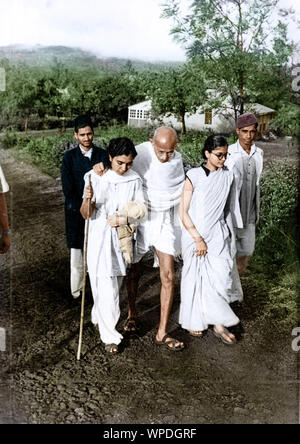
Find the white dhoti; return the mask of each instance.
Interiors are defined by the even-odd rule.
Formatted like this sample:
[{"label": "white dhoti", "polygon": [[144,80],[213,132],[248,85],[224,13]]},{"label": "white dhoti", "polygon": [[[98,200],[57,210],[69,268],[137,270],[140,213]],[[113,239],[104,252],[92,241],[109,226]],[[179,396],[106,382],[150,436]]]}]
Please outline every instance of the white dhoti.
[{"label": "white dhoti", "polygon": [[[165,254],[171,255],[175,257],[180,255],[181,251],[181,229],[177,215],[178,211],[178,205],[174,208],[160,212],[150,211],[148,213],[148,220],[146,221],[138,227],[139,236],[137,238],[137,249],[139,258],[145,254],[152,248]],[[158,266],[158,262],[155,254],[154,266]]]},{"label": "white dhoti", "polygon": [[76,249],[72,248],[70,251],[70,277],[71,293],[75,299],[76,298],[79,297],[81,292],[83,288],[83,270],[84,266],[83,261],[83,251],[80,249]]},{"label": "white dhoti", "polygon": [[116,329],[120,314],[119,291],[121,287],[123,279],[122,277],[96,277],[96,288],[93,292],[94,304],[92,310],[91,317],[92,323],[98,325],[101,340],[106,344],[119,344],[123,337]]}]

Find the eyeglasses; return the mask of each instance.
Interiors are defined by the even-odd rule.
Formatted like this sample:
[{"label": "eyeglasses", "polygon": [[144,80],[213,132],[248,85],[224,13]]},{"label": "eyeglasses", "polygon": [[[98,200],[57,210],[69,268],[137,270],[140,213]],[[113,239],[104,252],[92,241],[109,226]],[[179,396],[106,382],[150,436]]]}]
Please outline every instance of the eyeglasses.
[{"label": "eyeglasses", "polygon": [[212,150],[211,154],[213,154],[217,157],[218,157],[219,160],[222,160],[224,158],[226,160],[228,155],[227,151],[226,153],[214,153]]}]

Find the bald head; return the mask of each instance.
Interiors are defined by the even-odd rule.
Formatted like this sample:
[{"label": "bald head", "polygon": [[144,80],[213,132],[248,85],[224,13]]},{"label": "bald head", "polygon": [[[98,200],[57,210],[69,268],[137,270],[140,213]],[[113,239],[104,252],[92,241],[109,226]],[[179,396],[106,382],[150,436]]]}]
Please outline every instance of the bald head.
[{"label": "bald head", "polygon": [[168,127],[160,127],[156,129],[153,138],[149,140],[152,144],[156,155],[159,161],[163,163],[167,162],[173,155],[176,148],[178,144],[178,137],[176,132],[174,128]]}]

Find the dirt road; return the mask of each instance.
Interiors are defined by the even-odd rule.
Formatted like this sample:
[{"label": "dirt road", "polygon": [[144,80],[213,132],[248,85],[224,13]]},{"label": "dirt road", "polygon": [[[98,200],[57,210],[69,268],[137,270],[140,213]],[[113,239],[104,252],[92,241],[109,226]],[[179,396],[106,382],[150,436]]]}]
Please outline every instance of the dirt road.
[{"label": "dirt road", "polygon": [[[255,315],[247,310],[247,293],[244,305],[236,310],[243,323],[244,335],[235,347],[226,347],[209,332],[203,339],[193,338],[177,326],[174,315],[179,303],[180,264],[177,265],[175,300],[170,330],[186,342],[187,348],[181,353],[173,353],[154,345],[155,330],[159,317],[159,281],[158,270],[152,269],[150,260],[145,263],[145,271],[141,284],[139,302],[141,329],[140,336],[126,339],[121,353],[114,357],[108,357],[90,320],[92,298],[88,288],[85,316],[82,359],[77,363],[76,356],[81,301],[72,299],[69,293],[68,251],[65,245],[63,203],[60,181],[40,173],[36,168],[15,161],[9,151],[0,150],[1,162],[11,189],[8,200],[13,238],[10,254],[0,258],[0,299],[1,303],[0,326],[6,333],[6,350],[0,352],[0,423],[71,423],[126,424],[152,423],[156,424],[249,423],[299,423],[299,376],[297,372],[297,354],[291,350],[291,330],[281,335],[276,330],[276,322],[267,323],[259,309]],[[127,315],[123,304],[120,329]]]}]

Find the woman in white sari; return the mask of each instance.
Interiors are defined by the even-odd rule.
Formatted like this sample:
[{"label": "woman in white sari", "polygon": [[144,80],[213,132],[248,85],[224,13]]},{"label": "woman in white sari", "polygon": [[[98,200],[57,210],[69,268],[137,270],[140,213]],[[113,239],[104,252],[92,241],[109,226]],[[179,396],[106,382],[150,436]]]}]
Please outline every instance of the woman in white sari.
[{"label": "woman in white sari", "polygon": [[[94,302],[92,310],[92,322],[98,325],[100,336],[105,345],[106,351],[110,354],[116,354],[120,343],[123,337],[116,329],[120,314],[119,293],[123,278],[126,274],[127,268],[126,256],[123,255],[118,234],[118,227],[125,227],[129,222],[131,227],[144,217],[146,212],[142,187],[141,177],[131,169],[134,159],[137,154],[133,142],[126,138],[119,138],[110,140],[108,148],[109,159],[112,167],[103,176],[99,176],[92,170],[85,175],[85,186],[84,197],[81,209],[81,213],[86,220],[87,216],[88,200],[91,199],[91,218],[89,224],[89,231],[87,255],[87,262]],[[141,209],[135,217],[128,221],[128,217],[121,215],[120,210],[133,202],[137,203]],[[91,179],[91,187],[88,183],[89,175]]]},{"label": "woman in white sari", "polygon": [[230,345],[236,342],[235,336],[226,328],[238,324],[239,320],[230,307],[230,294],[232,287],[232,270],[234,265],[235,247],[232,219],[234,215],[237,202],[233,173],[227,170],[224,166],[227,155],[228,148],[226,139],[221,136],[210,136],[204,143],[203,156],[206,160],[205,164],[188,172],[182,195],[179,211],[180,217],[183,224],[182,243],[183,266],[181,284],[181,301],[179,319],[180,324],[193,336],[201,337],[209,325],[213,325],[213,333],[225,343]]}]

